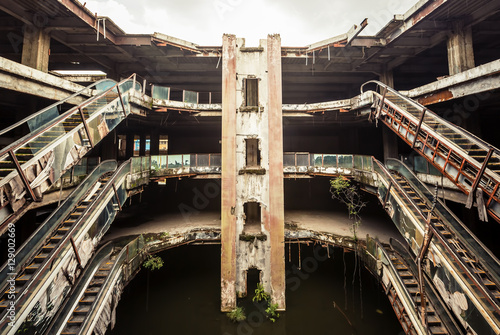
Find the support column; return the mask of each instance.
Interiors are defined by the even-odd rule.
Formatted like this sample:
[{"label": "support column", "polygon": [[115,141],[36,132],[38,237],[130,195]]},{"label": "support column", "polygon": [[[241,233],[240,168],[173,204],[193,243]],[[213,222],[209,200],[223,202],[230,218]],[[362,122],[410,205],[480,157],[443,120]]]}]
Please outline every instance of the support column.
[{"label": "support column", "polygon": [[221,157],[222,161],[221,228],[221,311],[229,311],[236,307],[236,218],[235,214],[236,192],[236,36],[225,34],[223,38],[222,73],[222,153]]},{"label": "support column", "polygon": [[472,35],[472,27],[464,27],[463,21],[454,21],[452,24],[452,30],[448,39],[447,44],[448,56],[449,74],[454,75],[470,69],[475,66],[474,59]]},{"label": "support column", "polygon": [[[396,134],[390,129],[383,125],[382,132],[383,149],[384,157],[384,163],[386,163],[388,158],[398,158],[398,138]],[[393,88],[394,88],[394,83],[393,72],[388,70],[384,70],[380,75],[380,81],[385,84]]]},{"label": "support column", "polygon": [[159,139],[160,141],[159,129],[152,129],[150,140],[150,155],[159,155]]},{"label": "support column", "polygon": [[126,153],[126,157],[127,159],[131,157],[133,157],[134,151],[134,134],[132,133],[127,133],[126,136],[126,150],[125,148]]},{"label": "support column", "polygon": [[113,131],[108,134],[105,138],[103,138],[100,144],[101,148],[101,159],[102,161],[110,159],[112,159],[116,160],[118,157],[118,142],[117,138],[116,129],[113,130]]},{"label": "support column", "polygon": [[140,141],[139,156],[145,156],[146,154],[146,136],[145,134],[141,134],[140,137]]},{"label": "support column", "polygon": [[270,270],[271,278],[271,296],[273,303],[278,303],[278,309],[285,310],[285,266],[284,251],[285,247],[284,242],[284,203],[283,148],[282,105],[282,90],[281,47],[281,40],[279,35],[268,35],[267,43],[268,61],[268,109],[269,155],[269,228],[271,244]]},{"label": "support column", "polygon": [[22,55],[22,59],[21,63],[23,64],[44,72],[48,72],[50,45],[50,34],[45,30],[32,26],[28,26],[24,34]]}]

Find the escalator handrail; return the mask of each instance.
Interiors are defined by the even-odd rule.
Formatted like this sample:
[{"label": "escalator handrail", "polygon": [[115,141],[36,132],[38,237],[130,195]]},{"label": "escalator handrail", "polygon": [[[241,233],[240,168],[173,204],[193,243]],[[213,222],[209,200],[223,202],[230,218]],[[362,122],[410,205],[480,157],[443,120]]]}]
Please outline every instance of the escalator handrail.
[{"label": "escalator handrail", "polygon": [[[117,167],[116,161],[109,160],[101,163],[82,181],[78,187],[74,189],[71,193],[58,208],[54,211],[50,215],[21,246],[16,249],[15,258],[16,261],[16,270],[12,271],[9,266],[7,261],[0,269],[0,289],[4,289],[7,284],[6,280],[7,280],[8,273],[19,273],[30,258],[34,251],[38,251],[43,243],[44,243],[48,235],[52,233],[52,229],[47,230],[43,236],[38,236],[42,230],[47,229],[46,225],[50,223],[50,221],[59,216],[60,220],[64,220],[74,207],[75,206],[70,206],[64,211],[68,212],[61,216],[60,210],[64,208],[68,201],[72,201],[75,205],[78,204],[85,195],[86,191],[85,190],[79,198],[72,199],[73,195],[81,191],[81,188],[84,187],[89,180],[96,178],[96,173],[101,175],[107,172],[115,171]],[[23,256],[23,259],[19,259],[19,255],[25,248],[33,238],[38,238],[39,242],[31,249],[27,255]],[[61,222],[59,221],[53,224],[54,228]],[[91,188],[94,184],[93,182],[90,186]],[[105,167],[110,164],[109,168]],[[19,264],[21,268],[17,268]]]},{"label": "escalator handrail", "polygon": [[[479,278],[477,274],[471,272],[460,256],[456,252],[456,251],[449,246],[446,240],[439,230],[435,227],[432,222],[429,224],[433,231],[435,236],[437,237],[446,249],[466,274],[474,283],[488,300],[496,311],[500,313],[500,307],[497,302],[495,297],[492,295],[490,291]],[[392,176],[387,170],[385,166],[376,159],[372,157],[374,163],[378,165],[385,175],[385,177],[389,179],[391,183],[398,191],[401,194],[405,197],[416,211],[426,225],[427,223],[427,217],[415,203],[410,199],[406,193]]]},{"label": "escalator handrail", "polygon": [[[116,88],[119,90],[119,87],[126,82],[135,78],[135,73],[127,78],[122,80],[106,90],[90,98],[81,104],[74,107],[62,114],[52,120],[45,125],[30,133],[25,136],[14,142],[8,146],[0,150],[0,157],[5,156],[9,151],[13,151],[17,149],[22,145],[28,142],[34,138],[57,125],[67,118],[73,115],[77,110],[86,106],[103,97]],[[134,87],[130,88],[133,89]]]},{"label": "escalator handrail", "polygon": [[[21,297],[24,297],[26,292],[30,290],[33,284],[38,278],[51,264],[54,259],[64,247],[66,247],[70,239],[75,231],[80,228],[80,226],[87,222],[91,215],[93,215],[96,207],[100,206],[103,199],[108,196],[109,191],[113,192],[116,179],[121,175],[125,168],[130,169],[131,161],[130,159],[125,162],[116,170],[111,178],[107,182],[105,186],[95,200],[91,203],[74,224],[71,228],[64,236],[56,248],[51,251],[45,260],[41,263],[39,268],[34,272],[32,276],[16,296],[15,305],[17,310],[19,311],[18,305]],[[4,328],[8,321],[6,318],[8,313],[6,308],[0,315],[0,331]]]},{"label": "escalator handrail", "polygon": [[[466,137],[477,145],[488,151],[491,147],[496,155],[500,155],[500,150],[489,143],[483,140],[477,136],[458,126],[444,119],[426,107],[414,100],[402,94],[388,85],[376,80],[371,80],[366,82],[362,85],[360,89],[361,93],[364,93],[364,89],[365,85],[371,84],[375,84],[381,87],[385,88],[392,93],[419,108],[422,112],[425,108],[427,114],[431,114],[436,118],[443,124]],[[425,123],[422,124],[425,125]]]},{"label": "escalator handrail", "polygon": [[114,279],[117,273],[121,268],[126,258],[128,250],[128,247],[136,243],[140,236],[131,241],[125,246],[124,246],[120,252],[116,257],[116,259],[105,280],[97,294],[90,308],[90,311],[85,317],[77,334],[89,334],[89,327],[92,327],[91,321],[98,321],[94,319],[99,317],[94,314],[96,315],[99,305],[104,302],[100,300],[106,292],[106,286],[111,284],[110,282]]},{"label": "escalator handrail", "polygon": [[[491,257],[491,261],[495,262],[500,270],[500,260],[492,253],[490,249],[486,247],[462,221],[456,217],[456,216],[438,197],[436,200],[440,206],[434,208],[434,211],[441,213],[440,207],[447,211],[447,214],[451,216],[461,228],[465,230],[482,249]],[[426,184],[422,183],[410,168],[403,162],[397,159],[392,158],[388,158],[386,161],[395,162],[403,167],[410,174],[418,181],[420,182],[420,185],[416,185],[417,187],[421,187],[431,194],[433,193]],[[432,203],[433,199],[429,199],[429,197],[423,194],[424,197],[429,200],[430,203]],[[461,241],[465,244],[469,244],[463,241]],[[446,228],[452,229],[452,227],[448,227]],[[461,237],[459,234],[457,237]]]},{"label": "escalator handrail", "polygon": [[87,95],[88,98],[92,97],[92,92],[87,93],[89,94],[84,94],[85,91],[90,90],[95,86],[106,81],[114,81],[111,79],[102,79],[96,82],[95,82],[76,92],[69,96],[50,105],[44,108],[37,112],[32,114],[25,118],[8,127],[4,129],[0,130],[0,136],[1,136],[16,128],[34,118],[53,108],[58,106],[75,97],[81,95]]},{"label": "escalator handrail", "polygon": [[[411,297],[409,292],[404,284],[402,278],[398,274],[398,272],[394,265],[390,260],[390,258],[387,252],[381,243],[378,240],[374,239],[373,240],[377,248],[376,250],[380,250],[388,261],[388,264],[384,264],[389,270],[392,274],[394,278],[397,282],[397,286],[399,286],[399,289],[403,291],[404,295],[404,298],[410,307],[414,307],[406,311],[409,315],[411,313],[416,320],[420,321],[418,324],[420,331],[419,333],[426,333],[425,329],[423,325],[417,312],[417,307],[414,300]],[[412,323],[415,329],[418,326]],[[403,297],[399,295],[401,300]]]}]

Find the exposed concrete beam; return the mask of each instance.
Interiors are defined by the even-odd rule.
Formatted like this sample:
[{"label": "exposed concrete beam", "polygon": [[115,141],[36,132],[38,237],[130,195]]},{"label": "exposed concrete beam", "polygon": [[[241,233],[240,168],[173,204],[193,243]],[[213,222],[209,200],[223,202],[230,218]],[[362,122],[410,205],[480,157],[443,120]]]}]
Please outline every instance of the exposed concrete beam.
[{"label": "exposed concrete beam", "polygon": [[424,105],[429,105],[462,97],[473,94],[485,92],[500,88],[500,60],[494,61],[437,81],[402,93]]},{"label": "exposed concrete beam", "polygon": [[[0,57],[0,87],[10,90],[55,100],[60,100],[65,98],[72,94],[85,88],[85,87],[57,77],[37,70],[27,66],[14,62],[4,58]],[[77,104],[85,101],[81,98],[68,101],[70,103]],[[85,96],[91,96],[90,93]]]}]

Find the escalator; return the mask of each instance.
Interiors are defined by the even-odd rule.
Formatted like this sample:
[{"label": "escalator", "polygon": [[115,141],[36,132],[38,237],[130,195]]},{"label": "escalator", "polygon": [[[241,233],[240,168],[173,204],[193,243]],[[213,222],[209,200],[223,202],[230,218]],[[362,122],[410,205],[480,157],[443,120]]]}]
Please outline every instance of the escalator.
[{"label": "escalator", "polygon": [[[119,241],[109,242],[102,247],[96,253],[63,304],[52,322],[44,332],[45,335],[66,335],[102,333],[102,327],[107,328],[107,317],[116,306],[116,300],[112,298],[112,292],[121,289],[121,285],[135,272],[129,273],[124,269],[128,266],[136,266],[144,260],[144,254],[142,250],[144,246],[144,238],[140,236],[132,239],[126,238]],[[95,330],[100,327],[99,331]]]},{"label": "escalator", "polygon": [[[1,298],[0,309],[0,334],[14,334],[17,330],[31,327],[42,328],[49,322],[68,292],[87,265],[93,250],[109,227],[128,196],[128,179],[134,170],[133,158],[118,167],[116,161],[107,161],[100,164],[22,246],[15,255],[16,265],[14,270],[7,263],[0,271]],[[11,304],[15,307],[16,317],[13,323],[8,314]]]},{"label": "escalator", "polygon": [[428,299],[425,300],[425,322],[418,321],[421,315],[421,298],[419,287],[419,283],[412,267],[408,262],[408,257],[405,257],[389,246],[383,246],[377,242],[377,247],[384,266],[384,276],[385,280],[381,280],[392,307],[403,328],[405,334],[413,335],[427,333],[432,335],[461,334],[462,332],[459,327],[454,321],[450,313],[444,310],[442,302],[434,295],[427,294]]},{"label": "escalator", "polygon": [[373,91],[375,112],[374,118],[381,121],[455,184],[459,187],[461,191],[468,195],[466,207],[471,209],[475,198],[480,212],[480,218],[487,221],[487,215],[483,212],[483,208],[496,220],[500,222],[500,151],[483,140],[437,115],[430,110],[379,81],[369,81],[360,88],[363,93],[365,85],[373,84],[377,85],[377,91]]},{"label": "escalator", "polygon": [[[416,265],[425,240],[429,237],[430,247],[423,255],[425,260],[423,270],[432,280],[430,286],[435,287],[439,294],[449,305],[464,328],[474,329],[477,333],[488,334],[496,334],[500,328],[500,262],[435,196],[404,164],[396,160],[388,160],[387,167],[374,159],[374,170],[380,177],[378,191],[379,197],[385,209],[389,214],[412,250],[413,256],[409,257]],[[459,309],[454,299],[459,299],[464,310]],[[413,289],[418,291],[418,287]]]},{"label": "escalator", "polygon": [[[0,136],[16,131],[20,132],[28,126],[29,133],[8,146],[0,150],[0,220],[3,224],[1,230],[5,230],[5,223],[13,218],[17,212],[31,201],[41,201],[43,193],[122,121],[132,112],[128,97],[133,90],[140,90],[139,84],[135,83],[135,75],[117,83],[111,80],[104,80],[90,86],[95,86],[95,95],[60,115],[59,111],[68,100],[81,93],[79,92],[46,108],[7,128],[0,132]],[[90,87],[86,87],[86,92],[92,91]]]}]

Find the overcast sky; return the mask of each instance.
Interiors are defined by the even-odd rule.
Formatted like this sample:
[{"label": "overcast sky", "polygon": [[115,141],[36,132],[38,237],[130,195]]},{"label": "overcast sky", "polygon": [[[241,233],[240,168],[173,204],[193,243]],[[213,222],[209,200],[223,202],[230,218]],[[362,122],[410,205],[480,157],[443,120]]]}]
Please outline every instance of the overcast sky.
[{"label": "overcast sky", "polygon": [[222,33],[235,34],[239,37],[246,37],[246,46],[256,46],[259,39],[266,38],[269,33],[281,33],[282,46],[305,46],[346,32],[355,24],[361,23],[364,18],[368,18],[368,25],[362,34],[372,35],[379,31],[395,14],[403,14],[417,2],[417,0],[169,0],[86,0],[86,7],[100,16],[108,16],[127,33],[141,33],[150,34],[158,32],[201,45],[222,45]]}]

